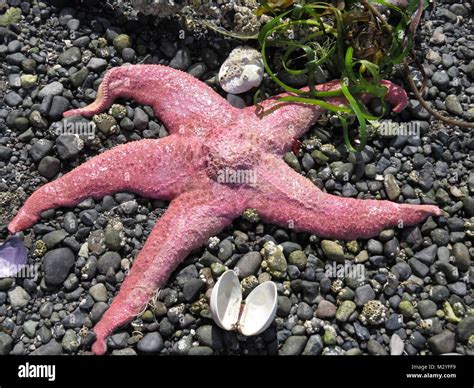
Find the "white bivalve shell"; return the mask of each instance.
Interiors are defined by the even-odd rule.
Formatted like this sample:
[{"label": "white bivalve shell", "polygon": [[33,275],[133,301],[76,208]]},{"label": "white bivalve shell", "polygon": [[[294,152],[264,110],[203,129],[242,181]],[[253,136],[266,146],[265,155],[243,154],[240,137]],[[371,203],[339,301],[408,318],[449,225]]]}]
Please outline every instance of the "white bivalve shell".
[{"label": "white bivalve shell", "polygon": [[247,46],[239,46],[232,51],[222,65],[219,72],[219,82],[222,88],[227,92],[233,94],[238,94],[246,92],[260,85],[262,81],[264,72],[264,65],[261,54],[259,51]]},{"label": "white bivalve shell", "polygon": [[251,336],[259,334],[266,330],[270,325],[276,315],[277,303],[277,290],[275,284],[270,281],[265,282],[256,287],[248,296],[244,304],[242,302],[242,293],[240,283],[238,278],[234,271],[228,269],[220,278],[214,287],[211,294],[210,307],[213,318],[217,325],[226,330],[237,330],[242,334],[246,336]]}]

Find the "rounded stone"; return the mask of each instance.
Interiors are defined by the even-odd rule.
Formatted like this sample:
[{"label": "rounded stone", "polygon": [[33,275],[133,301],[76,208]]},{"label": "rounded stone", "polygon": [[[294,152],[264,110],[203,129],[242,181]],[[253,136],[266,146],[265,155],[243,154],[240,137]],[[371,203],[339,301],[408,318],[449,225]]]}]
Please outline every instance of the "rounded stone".
[{"label": "rounded stone", "polygon": [[105,275],[109,269],[111,269],[115,272],[119,270],[121,261],[121,256],[116,252],[109,251],[100,256],[97,263],[97,269],[98,269],[100,273]]},{"label": "rounded stone", "polygon": [[235,267],[237,271],[239,278],[242,279],[251,275],[255,275],[260,267],[262,260],[260,253],[255,251],[253,251],[245,254],[237,263]]},{"label": "rounded stone", "polygon": [[107,290],[104,284],[100,283],[97,283],[97,284],[93,286],[89,289],[89,293],[96,302],[106,302],[108,299]]},{"label": "rounded stone", "polygon": [[329,320],[335,317],[337,309],[337,307],[332,303],[326,300],[322,300],[318,305],[318,307],[316,311],[316,316],[321,319],[327,319]]},{"label": "rounded stone", "polygon": [[160,334],[156,332],[151,332],[153,333],[148,333],[138,342],[137,346],[137,350],[143,353],[150,354],[157,354],[163,349],[164,345],[163,340]]},{"label": "rounded stone", "polygon": [[57,286],[63,283],[66,279],[71,269],[74,265],[75,261],[75,256],[72,251],[68,248],[59,248],[46,252],[43,258],[43,262],[44,278],[46,283],[53,286]]},{"label": "rounded stone", "polygon": [[55,177],[59,172],[60,170],[61,164],[60,160],[54,157],[50,156],[44,156],[46,157],[42,158],[38,166],[38,171],[41,175],[47,179],[51,179]]}]

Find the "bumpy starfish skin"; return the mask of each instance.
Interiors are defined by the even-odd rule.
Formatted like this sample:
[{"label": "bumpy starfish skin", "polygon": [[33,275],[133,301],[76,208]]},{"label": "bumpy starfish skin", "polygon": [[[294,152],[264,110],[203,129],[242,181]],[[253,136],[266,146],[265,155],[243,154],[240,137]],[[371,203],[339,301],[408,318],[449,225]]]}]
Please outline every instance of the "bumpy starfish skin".
[{"label": "bumpy starfish skin", "polygon": [[[159,220],[135,261],[116,298],[94,329],[97,337],[92,349],[97,355],[106,353],[106,338],[117,328],[131,321],[149,301],[159,287],[164,286],[171,273],[186,256],[228,225],[248,207],[255,208],[265,221],[331,238],[348,239],[372,237],[387,227],[413,225],[432,215],[440,215],[440,209],[430,205],[405,205],[387,201],[359,200],[325,194],[309,181],[286,165],[280,157],[291,148],[292,143],[313,125],[324,109],[310,105],[286,103],[262,118],[257,115],[254,106],[240,110],[231,106],[213,90],[188,74],[160,65],[135,65],[110,69],[99,88],[96,101],[88,106],[66,112],[65,116],[79,115],[91,116],[108,108],[116,97],[129,98],[152,106],[156,114],[168,128],[170,136],[157,140],[143,140],[121,145],[92,158],[79,167],[34,192],[9,225],[9,232],[15,233],[31,226],[38,220],[42,211],[61,206],[73,206],[88,197],[99,198],[115,192],[128,190],[150,198],[171,200],[170,206]],[[407,97],[403,89],[387,81],[382,82],[389,89],[386,97],[397,112],[406,107]],[[318,86],[319,90],[332,90],[338,87],[338,81]],[[266,109],[282,103],[273,98],[261,103]],[[227,180],[234,173],[248,179],[239,181]],[[345,104],[344,98],[330,98],[332,104]],[[363,94],[360,98],[366,101],[371,97]]]}]

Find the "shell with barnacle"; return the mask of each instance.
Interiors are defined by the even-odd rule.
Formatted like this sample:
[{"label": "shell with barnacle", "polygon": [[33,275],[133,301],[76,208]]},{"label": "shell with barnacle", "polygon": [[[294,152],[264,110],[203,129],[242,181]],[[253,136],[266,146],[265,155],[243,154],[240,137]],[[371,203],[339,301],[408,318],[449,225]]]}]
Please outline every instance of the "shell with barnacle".
[{"label": "shell with barnacle", "polygon": [[264,72],[264,63],[260,52],[248,46],[239,46],[232,51],[221,67],[219,73],[219,82],[221,86],[226,92],[234,94],[240,94],[248,91],[260,85],[262,81]]}]

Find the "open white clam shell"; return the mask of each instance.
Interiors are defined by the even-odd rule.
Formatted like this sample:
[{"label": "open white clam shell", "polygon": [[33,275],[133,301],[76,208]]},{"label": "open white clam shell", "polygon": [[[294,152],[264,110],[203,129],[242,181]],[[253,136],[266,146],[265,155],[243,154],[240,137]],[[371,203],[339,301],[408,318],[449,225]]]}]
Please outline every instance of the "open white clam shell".
[{"label": "open white clam shell", "polygon": [[220,278],[214,287],[211,296],[210,307],[214,321],[222,328],[226,330],[236,329],[242,334],[246,336],[251,336],[259,334],[266,330],[270,325],[276,315],[277,303],[277,290],[275,284],[269,281],[261,284],[254,289],[247,297],[245,304],[242,304],[242,294],[239,280],[234,271],[228,269]]}]

